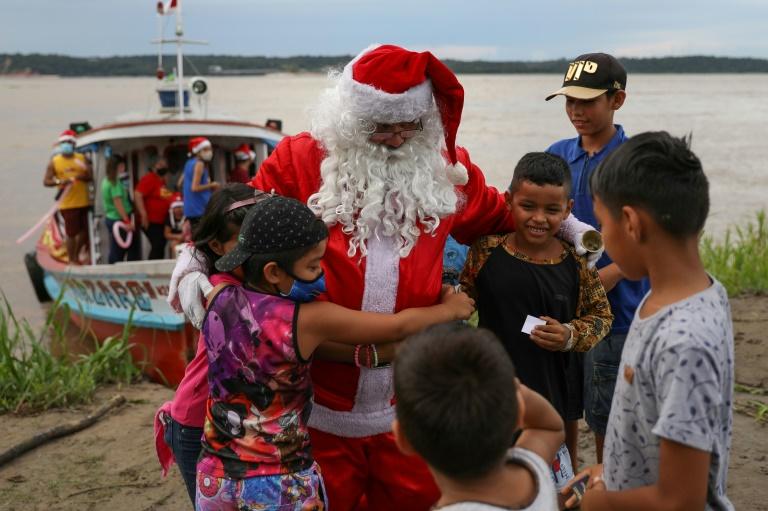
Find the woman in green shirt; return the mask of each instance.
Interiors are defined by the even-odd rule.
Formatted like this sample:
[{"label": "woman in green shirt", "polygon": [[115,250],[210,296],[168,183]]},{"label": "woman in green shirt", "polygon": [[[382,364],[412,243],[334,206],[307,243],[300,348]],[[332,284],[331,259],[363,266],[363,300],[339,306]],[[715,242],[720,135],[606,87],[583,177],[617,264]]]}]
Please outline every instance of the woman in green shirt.
[{"label": "woman in green shirt", "polygon": [[[132,261],[140,259],[138,238],[135,234],[131,215],[133,208],[126,188],[118,178],[119,173],[125,170],[125,164],[121,157],[114,156],[107,161],[106,176],[101,183],[101,190],[105,212],[105,221],[110,239],[110,247],[108,259],[109,264],[125,260]],[[126,233],[126,239],[130,237],[130,244],[124,248],[117,240],[114,233],[114,225],[120,221],[124,224],[123,228]]]}]

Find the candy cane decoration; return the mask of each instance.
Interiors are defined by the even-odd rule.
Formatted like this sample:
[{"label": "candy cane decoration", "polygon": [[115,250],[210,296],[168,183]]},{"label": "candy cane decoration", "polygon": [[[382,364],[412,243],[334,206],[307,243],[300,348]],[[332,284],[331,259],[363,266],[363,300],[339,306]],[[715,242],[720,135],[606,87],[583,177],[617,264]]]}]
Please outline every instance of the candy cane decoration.
[{"label": "candy cane decoration", "polygon": [[61,189],[59,198],[49,210],[42,216],[38,222],[16,240],[16,244],[22,244],[48,220],[58,209],[61,202],[67,195],[71,187],[71,183],[66,183]]}]

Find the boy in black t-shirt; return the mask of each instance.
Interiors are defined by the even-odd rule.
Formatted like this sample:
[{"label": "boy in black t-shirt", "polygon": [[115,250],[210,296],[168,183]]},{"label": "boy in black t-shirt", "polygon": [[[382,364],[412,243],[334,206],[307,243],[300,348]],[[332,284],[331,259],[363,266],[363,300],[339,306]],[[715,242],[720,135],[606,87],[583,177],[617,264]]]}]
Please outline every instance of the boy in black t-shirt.
[{"label": "boy in black t-shirt", "polygon": [[[515,219],[516,232],[482,237],[470,249],[460,281],[465,290],[478,301],[479,326],[490,329],[499,337],[518,370],[520,381],[549,400],[564,420],[568,420],[569,383],[566,375],[573,351],[586,352],[609,332],[613,318],[607,298],[596,270],[588,268],[586,257],[575,254],[574,247],[556,238],[562,222],[569,215],[573,202],[569,197],[571,178],[567,163],[559,157],[545,153],[528,153],[517,164],[507,196],[507,204]],[[552,464],[557,486],[562,487],[573,474],[568,452],[563,446]],[[526,325],[537,324],[529,331]]]}]

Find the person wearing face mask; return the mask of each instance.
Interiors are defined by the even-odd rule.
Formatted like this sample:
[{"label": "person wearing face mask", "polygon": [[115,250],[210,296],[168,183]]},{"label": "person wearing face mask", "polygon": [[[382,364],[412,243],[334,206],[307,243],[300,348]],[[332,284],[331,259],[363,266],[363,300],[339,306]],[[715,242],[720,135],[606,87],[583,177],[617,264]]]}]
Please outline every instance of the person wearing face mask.
[{"label": "person wearing face mask", "polygon": [[201,451],[197,464],[196,510],[312,509],[319,511],[329,509],[320,468],[312,456],[308,424],[313,405],[313,389],[309,371],[312,354],[321,343],[334,342],[356,346],[362,339],[367,343],[390,343],[433,324],[468,318],[474,309],[471,298],[448,287],[442,290],[440,304],[403,310],[394,314],[357,311],[315,298],[326,290],[322,260],[328,244],[329,229],[306,205],[295,199],[272,195],[258,202],[246,213],[234,248],[217,260],[214,267],[221,272],[243,271],[243,286],[224,281],[209,292],[208,311],[201,330],[208,361],[208,395]]},{"label": "person wearing face mask", "polygon": [[210,163],[213,157],[212,145],[209,140],[203,137],[197,137],[190,140],[189,145],[189,150],[192,156],[185,164],[183,174],[183,187],[184,215],[194,229],[203,213],[213,191],[219,188],[220,184],[210,179]]},{"label": "person wearing face mask", "polygon": [[169,171],[167,160],[155,156],[151,158],[149,170],[140,180],[135,190],[136,207],[141,218],[141,226],[144,233],[150,241],[149,259],[161,259],[165,258],[166,239],[164,233],[164,226],[172,198],[172,193],[166,186],[166,176]]},{"label": "person wearing face mask", "polygon": [[[128,192],[128,188],[122,178],[125,173],[125,160],[118,155],[114,155],[107,161],[105,178],[101,181],[101,191],[105,214],[105,223],[110,240],[110,246],[107,263],[112,264],[123,260],[134,261],[140,259],[140,245],[138,241],[138,236],[134,236],[135,226],[132,217],[133,207]],[[122,236],[120,230],[124,231],[125,240],[121,241],[117,236]]]},{"label": "person wearing face mask", "polygon": [[75,151],[76,135],[73,130],[66,130],[59,136],[56,154],[51,159],[47,167],[43,183],[47,187],[58,187],[60,191],[59,211],[64,220],[65,226],[67,256],[70,264],[80,265],[79,255],[82,248],[86,246],[88,237],[88,213],[90,206],[89,192],[87,183],[93,180],[91,165],[84,155]]},{"label": "person wearing face mask", "polygon": [[[456,144],[465,94],[456,76],[430,52],[413,52],[395,45],[370,46],[345,66],[312,109],[311,131],[284,138],[261,165],[251,186],[304,201],[331,231],[326,259],[328,300],[353,309],[392,313],[410,307],[437,303],[441,287],[441,259],[448,234],[465,245],[486,234],[514,231],[514,220],[505,205],[504,195],[486,184],[482,171],[472,163],[468,151]],[[317,392],[310,422],[314,454],[322,467],[332,473],[327,489],[334,511],[353,511],[365,500],[369,511],[427,511],[438,501],[440,493],[425,463],[398,453],[390,427],[395,416],[391,362],[394,349],[382,357],[359,357],[374,350],[360,339],[357,347],[334,345],[321,347],[312,365],[312,382]],[[204,316],[200,292],[208,283],[198,262],[187,252],[179,259],[170,284],[168,302],[177,310],[187,310],[192,321],[200,325]],[[563,232],[577,246],[587,226],[569,217]]]}]

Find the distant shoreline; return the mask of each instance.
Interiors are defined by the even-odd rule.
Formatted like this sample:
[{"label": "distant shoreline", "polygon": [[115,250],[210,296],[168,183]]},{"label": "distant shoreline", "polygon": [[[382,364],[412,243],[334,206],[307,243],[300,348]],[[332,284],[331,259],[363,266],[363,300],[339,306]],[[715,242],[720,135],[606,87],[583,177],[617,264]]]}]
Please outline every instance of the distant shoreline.
[{"label": "distant shoreline", "polygon": [[[52,54],[18,54],[0,53],[0,76],[32,76],[51,75],[65,77],[154,76],[157,67],[155,55],[99,57],[75,57]],[[257,76],[270,73],[321,73],[334,68],[339,69],[351,59],[352,55],[330,56],[306,56],[282,57],[209,55],[188,55],[186,59],[194,66],[185,65],[186,75],[201,74],[208,76]],[[703,56],[682,56],[678,57],[637,58],[620,58],[630,74],[679,74],[768,73],[768,59]],[[446,59],[445,63],[455,72],[461,74],[562,74],[568,61],[564,59],[539,61],[465,61]],[[165,59],[165,72],[170,74],[175,58],[169,55]]]}]

